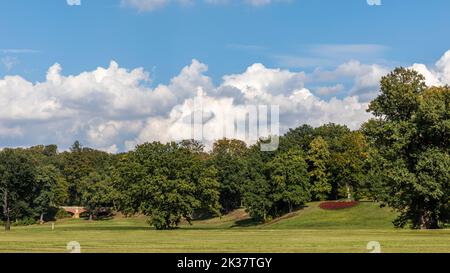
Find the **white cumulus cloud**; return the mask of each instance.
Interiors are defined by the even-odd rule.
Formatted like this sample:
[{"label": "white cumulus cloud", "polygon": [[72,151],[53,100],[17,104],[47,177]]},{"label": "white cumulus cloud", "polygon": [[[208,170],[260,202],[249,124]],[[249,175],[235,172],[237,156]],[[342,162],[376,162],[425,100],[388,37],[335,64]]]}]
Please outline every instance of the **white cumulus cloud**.
[{"label": "white cumulus cloud", "polygon": [[411,67],[425,76],[427,85],[431,86],[436,85],[446,85],[450,84],[450,49],[435,63],[434,67],[428,67],[423,64],[413,64]]},{"label": "white cumulus cloud", "polygon": [[[208,66],[194,59],[166,84],[152,85],[151,75],[142,68],[126,69],[113,61],[107,66],[73,75],[65,75],[61,65],[55,64],[48,68],[45,81],[33,83],[18,75],[11,75],[0,78],[0,147],[11,146],[27,146],[39,144],[56,144],[66,150],[74,140],[79,140],[85,145],[111,152],[131,149],[137,144],[148,141],[169,141],[192,137],[192,114],[197,99],[201,98],[203,102],[203,116],[201,121],[205,138],[208,142],[226,136],[247,140],[245,134],[224,130],[224,124],[230,127],[244,124],[248,107],[254,105],[279,105],[281,132],[304,123],[316,126],[330,122],[345,124],[355,130],[371,116],[366,111],[369,99],[377,95],[379,79],[391,69],[375,64],[363,64],[357,61],[351,61],[338,66],[333,70],[317,70],[311,73],[267,67],[259,63],[251,65],[242,72],[223,76],[221,83],[215,85],[210,77],[206,75]],[[424,74],[429,85],[442,85],[450,83],[450,50],[432,67],[414,63],[413,68]],[[335,97],[328,99],[321,98],[322,94]]]},{"label": "white cumulus cloud", "polygon": [[67,4],[70,6],[80,6],[81,4],[81,0],[66,0]]}]

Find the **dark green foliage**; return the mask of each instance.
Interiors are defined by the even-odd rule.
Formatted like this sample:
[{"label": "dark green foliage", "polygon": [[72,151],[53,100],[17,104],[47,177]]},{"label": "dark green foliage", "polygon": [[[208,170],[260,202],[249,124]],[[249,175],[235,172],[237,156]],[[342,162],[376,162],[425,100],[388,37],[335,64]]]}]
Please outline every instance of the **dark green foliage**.
[{"label": "dark green foliage", "polygon": [[43,165],[45,166],[40,166],[36,169],[35,184],[35,198],[33,201],[33,206],[38,214],[39,212],[40,222],[43,223],[45,215],[58,206],[64,204],[67,198],[68,185],[59,171],[55,166],[51,165]]},{"label": "dark green foliage", "polygon": [[269,177],[272,193],[271,192],[273,202],[280,205],[281,209],[286,206],[289,212],[292,212],[294,207],[302,205],[311,200],[309,176],[307,170],[307,165],[302,152],[294,149],[280,154],[267,164],[267,169]]},{"label": "dark green foliage", "polygon": [[130,153],[120,162],[116,174],[118,188],[120,192],[120,207],[122,211],[130,213],[141,213],[150,216],[150,223],[158,229],[167,229],[176,227],[183,218],[190,222],[195,209],[205,208],[217,214],[220,210],[218,184],[216,178],[216,170],[212,167],[208,167],[200,155],[185,146],[174,143],[165,144],[155,143],[147,143],[137,146],[135,151]]},{"label": "dark green foliage", "polygon": [[303,125],[294,129],[290,129],[280,140],[280,144],[279,151],[287,151],[294,148],[300,149],[304,151],[307,151],[311,142],[316,136],[315,130],[312,126],[308,125]]},{"label": "dark green foliage", "polygon": [[448,212],[450,189],[449,137],[450,133],[450,91],[449,87],[433,88],[427,88],[421,75],[414,71],[403,68],[399,68],[381,80],[381,95],[371,103],[369,109],[376,117],[365,124],[363,129],[373,147],[370,154],[368,179],[372,179],[373,188],[376,192],[376,197],[400,212],[400,216],[395,222],[396,226],[402,227],[410,223],[415,228],[436,228],[449,221]]},{"label": "dark green foliage", "polygon": [[243,190],[243,178],[245,177],[246,167],[245,156],[247,152],[246,144],[243,141],[231,139],[222,139],[215,142],[213,148],[211,161],[213,166],[217,169],[217,178],[220,185],[220,203],[224,212],[226,213],[238,208],[241,206]]},{"label": "dark green foliage", "polygon": [[2,200],[1,205],[2,218],[5,225],[5,230],[9,230],[11,225],[12,220],[33,216],[33,209],[31,205],[33,201],[37,196],[34,195],[35,174],[36,172],[35,167],[32,162],[24,151],[20,149],[15,150],[11,149],[5,149],[0,152],[0,192]]},{"label": "dark green foliage", "polygon": [[346,135],[350,133],[352,131],[347,127],[348,126],[331,123],[330,123],[318,127],[314,129],[314,133],[315,137],[322,137],[327,143],[331,152],[335,152],[341,150],[341,148],[342,138]]},{"label": "dark green foliage", "polygon": [[101,175],[95,172],[92,172],[80,182],[81,184],[80,188],[81,192],[81,203],[88,211],[90,219],[97,218],[101,216],[107,212],[109,207],[113,207],[113,201],[115,197],[115,190],[112,182],[110,176],[106,175]]},{"label": "dark green foliage", "polygon": [[109,169],[112,163],[112,155],[108,154],[108,153],[84,147],[77,141],[72,146],[69,152],[65,152],[60,155],[60,162],[59,162],[61,171],[69,186],[69,196],[68,205],[73,205],[78,206],[82,205],[82,189],[83,185],[82,181],[86,179],[93,173],[96,173],[101,176],[108,175]]},{"label": "dark green foliage", "polygon": [[413,70],[400,67],[396,69],[388,75],[382,78],[380,85],[381,85],[381,94],[370,104],[369,109],[375,116],[387,121],[406,121],[410,119],[412,115],[416,112],[419,106],[419,97],[427,88],[424,81],[425,80],[424,76]]},{"label": "dark green foliage", "polygon": [[262,155],[257,145],[252,147],[248,158],[247,179],[245,185],[244,203],[251,216],[260,221],[266,221],[283,214],[287,212],[292,212],[294,208],[298,207],[311,200],[309,176],[307,170],[307,166],[302,152],[294,149],[279,154],[270,161],[265,163],[262,159]]},{"label": "dark green foliage", "polygon": [[271,198],[271,187],[265,173],[265,164],[262,158],[262,154],[257,145],[250,147],[246,162],[246,169],[247,171],[245,177],[243,201],[247,211],[254,219],[264,222],[272,218],[271,211],[272,211],[273,201]]}]

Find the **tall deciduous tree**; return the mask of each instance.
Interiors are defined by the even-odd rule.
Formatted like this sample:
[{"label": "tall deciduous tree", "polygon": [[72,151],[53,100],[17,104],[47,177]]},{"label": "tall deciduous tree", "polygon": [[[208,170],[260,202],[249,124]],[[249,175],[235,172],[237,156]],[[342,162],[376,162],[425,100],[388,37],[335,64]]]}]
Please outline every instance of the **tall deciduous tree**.
[{"label": "tall deciduous tree", "polygon": [[163,144],[156,142],[138,145],[135,151],[131,152],[120,162],[115,174],[117,187],[124,190],[120,197],[121,203],[120,207],[123,212],[130,213],[141,212],[150,217],[150,223],[158,229],[167,229],[176,227],[183,218],[189,222],[192,220],[194,210],[204,208],[218,214],[220,206],[219,199],[218,184],[216,178],[216,170],[212,167],[208,167],[199,154],[184,146],[174,143]]},{"label": "tall deciduous tree", "polygon": [[220,201],[223,211],[227,213],[240,207],[241,205],[243,190],[243,181],[245,176],[246,168],[244,157],[247,152],[247,148],[245,142],[233,139],[222,139],[215,142],[213,146],[212,157],[212,162],[217,171],[217,176],[220,186]]},{"label": "tall deciduous tree", "polygon": [[341,192],[343,181],[341,180],[342,166],[341,166],[335,162],[343,151],[343,143],[342,139],[352,131],[347,127],[348,126],[331,123],[325,124],[314,129],[314,135],[317,137],[322,137],[326,142],[330,153],[330,157],[327,163],[326,167],[328,175],[328,181],[332,188],[330,198],[337,199],[341,197],[342,191]]},{"label": "tall deciduous tree", "polygon": [[100,175],[104,175],[107,173],[108,169],[111,164],[112,156],[108,153],[85,147],[83,147],[77,140],[71,147],[69,152],[65,152],[60,155],[60,167],[69,187],[69,199],[68,203],[71,205],[80,205],[82,202],[82,188],[83,186],[82,181],[89,177],[91,173],[96,173]]},{"label": "tall deciduous tree", "polygon": [[327,142],[320,136],[311,141],[310,145],[307,158],[309,165],[309,171],[310,179],[312,186],[311,190],[312,194],[316,199],[321,200],[325,200],[328,196],[332,189],[331,185],[328,178],[329,176],[327,168],[328,163],[330,156],[330,154]]},{"label": "tall deciduous tree", "polygon": [[287,152],[289,150],[293,148],[301,149],[306,152],[309,147],[310,142],[316,137],[315,130],[312,126],[306,124],[293,129],[289,129],[287,133],[280,139],[280,144],[279,151],[283,152]]},{"label": "tall deciduous tree", "polygon": [[35,196],[33,196],[33,191],[35,179],[35,168],[31,161],[21,149],[6,149],[1,151],[0,152],[0,191],[2,199],[2,203],[1,203],[5,227],[5,230],[10,230],[11,224],[11,219],[14,215],[16,218],[20,214],[19,210],[31,203]]},{"label": "tall deciduous tree", "polygon": [[39,222],[42,224],[44,221],[44,217],[47,212],[51,209],[64,204],[68,197],[68,187],[67,183],[59,171],[55,166],[51,165],[45,165],[37,167],[36,174],[35,181],[36,179],[35,188],[36,197],[33,201],[33,206],[39,215]]},{"label": "tall deciduous tree", "polygon": [[302,205],[310,200],[311,196],[310,191],[310,186],[309,177],[307,169],[307,165],[302,152],[296,149],[292,149],[287,152],[277,155],[272,161],[268,163],[267,168],[270,174],[270,178],[272,190],[272,198],[275,203],[279,202],[287,205],[289,212],[292,212],[294,207]]},{"label": "tall deciduous tree", "polygon": [[413,70],[398,68],[381,80],[381,94],[370,105],[369,110],[377,117],[364,125],[364,130],[372,145],[377,148],[377,152],[371,154],[378,159],[372,161],[375,166],[371,169],[380,171],[371,173],[372,177],[376,176],[375,182],[379,184],[375,187],[379,190],[378,198],[399,211],[401,216],[394,222],[398,226],[404,226],[410,222],[414,228],[437,228],[439,224],[450,221],[444,212],[448,211],[450,191],[450,165],[449,154],[450,122],[450,87],[432,88],[427,88],[424,82],[424,77]]},{"label": "tall deciduous tree", "polygon": [[257,145],[253,145],[250,149],[249,153],[246,159],[246,166],[247,164],[245,179],[243,176],[244,184],[244,190],[243,199],[246,210],[250,215],[250,216],[259,221],[265,222],[271,218],[272,209],[274,204],[271,194],[271,186],[265,174],[265,164],[261,156],[262,156],[260,149]]},{"label": "tall deciduous tree", "polygon": [[102,211],[102,209],[113,207],[113,203],[114,195],[115,191],[109,175],[101,175],[96,172],[92,172],[86,177],[81,181],[81,205],[87,209],[89,213],[89,220],[91,220],[99,215]]},{"label": "tall deciduous tree", "polygon": [[338,188],[341,196],[345,196],[348,200],[359,196],[363,187],[365,175],[364,171],[365,161],[368,156],[368,148],[365,137],[361,132],[356,131],[345,134],[339,141],[340,143],[338,152],[334,154],[332,163],[339,172],[336,175],[335,179],[336,179]]}]

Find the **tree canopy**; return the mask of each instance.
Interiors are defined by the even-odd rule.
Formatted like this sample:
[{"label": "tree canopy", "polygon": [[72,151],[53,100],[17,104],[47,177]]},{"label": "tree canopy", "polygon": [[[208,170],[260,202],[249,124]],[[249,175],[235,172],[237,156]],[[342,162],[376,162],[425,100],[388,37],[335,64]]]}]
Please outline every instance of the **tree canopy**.
[{"label": "tree canopy", "polygon": [[449,208],[450,184],[449,145],[450,127],[450,87],[436,87],[428,88],[425,84],[423,76],[412,70],[402,68],[398,68],[381,80],[381,88],[380,95],[369,105],[369,111],[376,117],[363,125],[363,130],[374,148],[371,153],[372,161],[370,176],[377,185],[377,198],[401,213],[395,224],[403,227],[410,222],[414,228],[436,228],[448,221],[446,213]]}]

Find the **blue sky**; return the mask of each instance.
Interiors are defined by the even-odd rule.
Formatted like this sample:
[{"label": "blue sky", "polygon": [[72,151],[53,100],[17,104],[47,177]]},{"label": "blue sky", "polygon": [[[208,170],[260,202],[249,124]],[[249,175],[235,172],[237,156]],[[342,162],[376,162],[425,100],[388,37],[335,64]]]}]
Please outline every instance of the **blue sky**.
[{"label": "blue sky", "polygon": [[209,118],[204,125],[212,135],[211,140],[222,137],[220,119],[228,119],[234,113],[244,113],[247,105],[277,105],[280,109],[280,132],[305,123],[315,126],[330,122],[340,123],[356,129],[371,116],[366,111],[368,104],[379,92],[379,79],[397,66],[407,66],[424,74],[428,85],[450,84],[450,1],[446,0],[368,0],[382,5],[369,5],[367,0],[49,0],[41,1],[19,0],[0,0],[0,147],[57,144],[64,150],[76,139],[91,147],[113,152],[132,149],[134,145],[147,141],[168,141],[188,136],[189,124],[179,124],[196,98],[204,97]]},{"label": "blue sky", "polygon": [[[63,65],[65,73],[77,73],[107,64],[113,59],[126,67],[143,67],[154,73],[154,82],[166,82],[194,58],[209,64],[209,73],[216,82],[224,74],[242,71],[250,64],[260,62],[270,67],[290,68],[294,70],[311,69],[315,59],[318,66],[324,66],[352,58],[379,63],[406,64],[413,62],[432,63],[448,49],[450,38],[448,34],[450,2],[446,0],[417,0],[407,1],[383,0],[381,6],[369,6],[365,0],[301,0],[270,4],[257,7],[241,3],[213,5],[198,1],[190,5],[169,4],[156,10],[146,12],[122,5],[119,0],[83,0],[80,6],[70,6],[63,0],[30,1],[26,0],[1,0],[0,7],[0,49],[30,49],[38,52],[31,54],[13,54],[18,64],[8,71],[4,67],[0,72],[0,76],[13,73],[20,74],[33,81],[44,79],[46,71],[55,61]],[[374,49],[352,54],[326,56],[325,52],[315,52],[315,45],[345,45],[349,44],[375,45],[384,46],[384,50]],[[308,62],[294,61],[289,62],[285,58],[308,59]],[[320,61],[326,57],[329,63]]]}]

